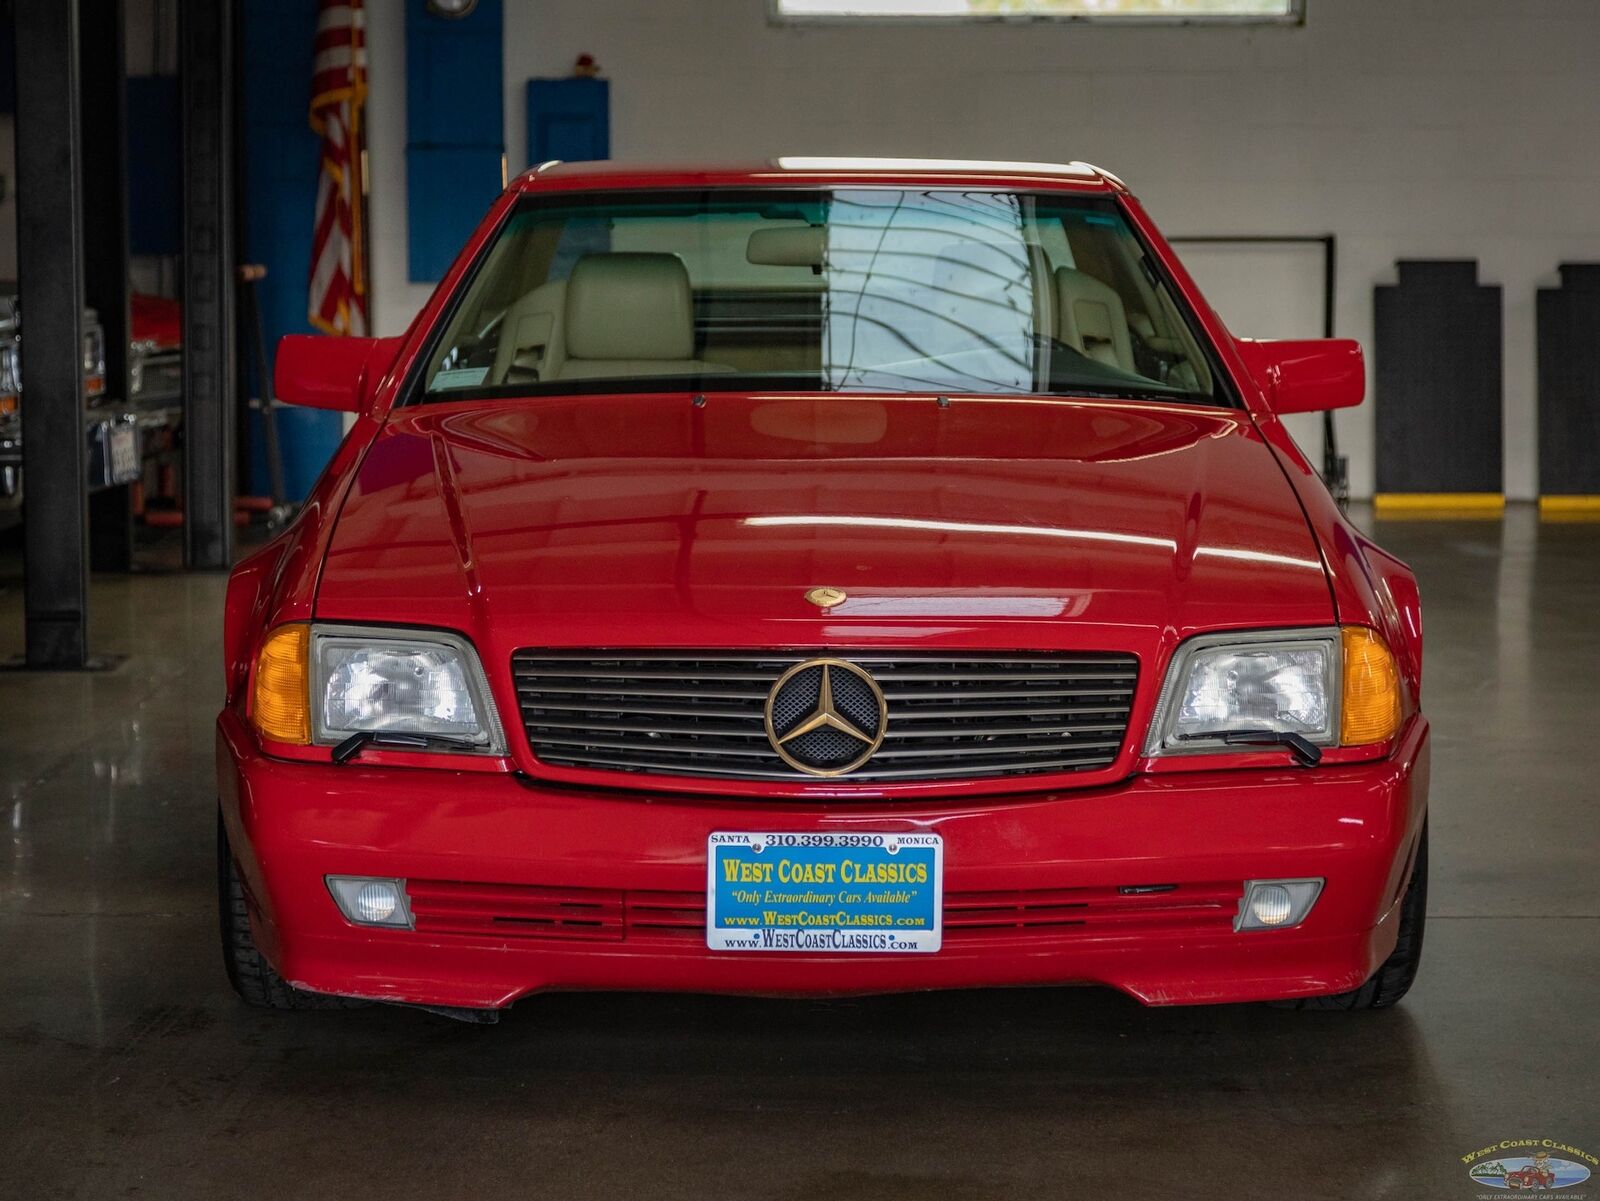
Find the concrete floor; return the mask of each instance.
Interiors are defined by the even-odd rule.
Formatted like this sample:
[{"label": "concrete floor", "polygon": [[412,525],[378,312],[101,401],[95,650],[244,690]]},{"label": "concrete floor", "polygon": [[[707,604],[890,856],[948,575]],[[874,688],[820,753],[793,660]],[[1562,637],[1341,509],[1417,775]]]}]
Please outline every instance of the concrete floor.
[{"label": "concrete floor", "polygon": [[[112,674],[0,676],[0,1198],[287,1196],[300,1199],[522,1197],[975,1199],[1094,1194],[1149,1197],[1446,1198],[1478,1195],[1459,1157],[1502,1139],[1547,1137],[1600,1154],[1600,1026],[1594,1004],[1600,985],[1600,769],[1594,715],[1600,696],[1600,525],[1540,525],[1524,507],[1500,523],[1383,524],[1379,537],[1419,569],[1429,633],[1425,703],[1434,723],[1432,919],[1420,981],[1401,1008],[1379,1014],[1295,1013],[1246,1006],[1154,1011],[1097,990],[997,992],[814,1003],[638,996],[535,997],[488,1029],[403,1010],[273,1014],[245,1009],[227,989],[215,945],[211,723],[220,693],[218,576],[162,575],[94,582],[95,648],[130,655]],[[15,557],[0,561],[0,657],[21,649],[20,584]]]}]

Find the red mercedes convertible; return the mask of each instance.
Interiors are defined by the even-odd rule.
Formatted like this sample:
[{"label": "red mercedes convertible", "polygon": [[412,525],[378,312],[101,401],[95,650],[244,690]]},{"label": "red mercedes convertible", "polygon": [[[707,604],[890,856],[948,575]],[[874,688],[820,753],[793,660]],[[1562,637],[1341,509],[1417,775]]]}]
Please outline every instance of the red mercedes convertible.
[{"label": "red mercedes convertible", "polygon": [[1123,183],[1086,164],[789,159],[740,168],[538,167],[512,183],[402,338],[285,338],[276,365],[281,397],[356,414],[353,427],[294,525],[235,569],[225,603],[226,704],[217,723],[221,937],[231,981],[247,1002],[281,1008],[386,1000],[482,1020],[540,990],[621,989],[803,995],[1009,985],[1105,985],[1152,1005],[1273,1000],[1347,1009],[1391,1006],[1413,982],[1425,929],[1428,727],[1420,709],[1421,627],[1414,575],[1345,520],[1279,417],[1360,403],[1365,383],[1360,347],[1349,341],[1248,342],[1229,333]]}]

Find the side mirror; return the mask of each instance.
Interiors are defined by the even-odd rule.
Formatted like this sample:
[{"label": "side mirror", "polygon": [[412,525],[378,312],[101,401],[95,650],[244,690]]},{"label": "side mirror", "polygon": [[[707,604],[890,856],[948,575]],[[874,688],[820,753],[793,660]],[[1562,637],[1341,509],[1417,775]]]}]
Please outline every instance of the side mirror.
[{"label": "side mirror", "polygon": [[399,351],[402,338],[339,337],[318,335],[285,335],[278,343],[274,369],[274,389],[278,398],[289,403],[316,408],[360,413],[367,408],[373,386],[388,371]]},{"label": "side mirror", "polygon": [[1236,339],[1236,345],[1253,378],[1261,388],[1272,411],[1278,415],[1321,411],[1358,406],[1365,396],[1365,374],[1363,353],[1359,343],[1351,339],[1269,340]]}]

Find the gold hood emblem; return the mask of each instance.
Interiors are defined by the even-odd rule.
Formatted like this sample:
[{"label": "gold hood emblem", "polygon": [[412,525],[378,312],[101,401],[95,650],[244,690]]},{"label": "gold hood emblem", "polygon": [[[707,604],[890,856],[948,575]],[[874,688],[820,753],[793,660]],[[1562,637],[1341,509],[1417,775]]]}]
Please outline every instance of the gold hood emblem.
[{"label": "gold hood emblem", "polygon": [[823,586],[810,589],[804,594],[806,600],[824,610],[832,608],[844,602],[847,598],[846,592],[839,588],[828,586]]}]

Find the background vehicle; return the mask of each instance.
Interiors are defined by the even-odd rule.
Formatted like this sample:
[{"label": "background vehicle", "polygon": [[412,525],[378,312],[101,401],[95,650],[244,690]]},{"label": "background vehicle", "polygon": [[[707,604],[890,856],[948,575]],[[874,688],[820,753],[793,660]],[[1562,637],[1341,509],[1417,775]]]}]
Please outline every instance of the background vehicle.
[{"label": "background vehicle", "polygon": [[[84,356],[84,394],[88,448],[88,485],[92,490],[139,481],[145,449],[166,445],[182,422],[182,386],[181,309],[177,300],[145,294],[130,297],[129,396],[117,396],[107,387],[103,329],[94,310],[85,311]],[[0,527],[15,523],[23,503],[22,442],[22,318],[14,284],[0,283]]]}]

